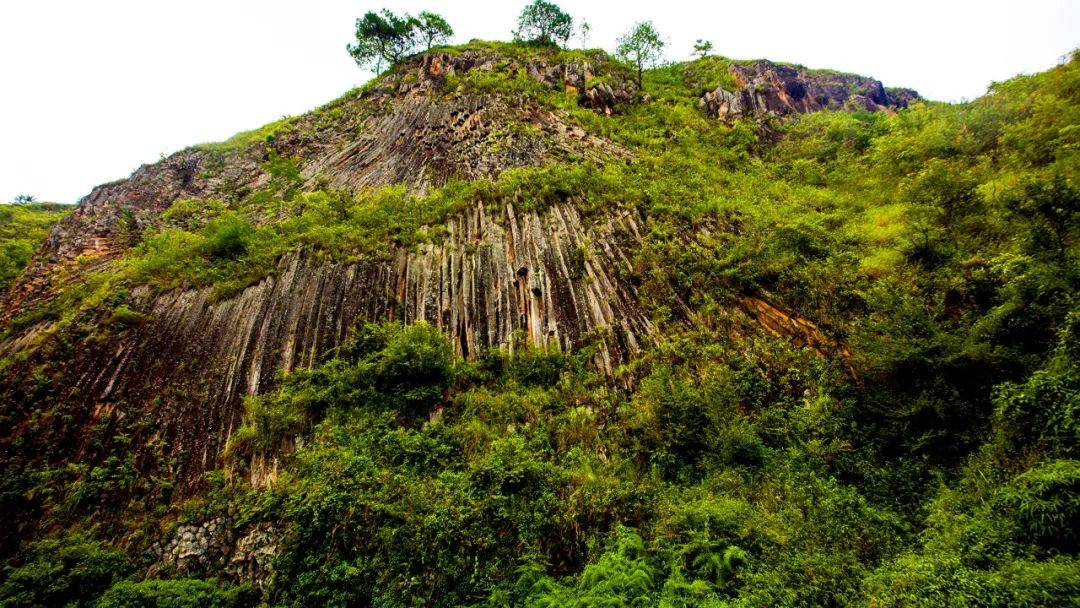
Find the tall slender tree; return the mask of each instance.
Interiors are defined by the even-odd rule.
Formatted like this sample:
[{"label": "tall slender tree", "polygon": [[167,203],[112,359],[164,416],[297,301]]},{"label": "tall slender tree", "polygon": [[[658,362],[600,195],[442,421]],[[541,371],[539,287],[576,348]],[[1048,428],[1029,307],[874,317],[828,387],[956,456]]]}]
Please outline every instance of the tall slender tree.
[{"label": "tall slender tree", "polygon": [[578,27],[578,34],[580,38],[582,48],[587,48],[591,37],[591,32],[592,28],[590,23],[586,20],[582,19]]},{"label": "tall slender tree", "polygon": [[616,53],[618,57],[632,64],[636,71],[636,82],[641,88],[644,69],[655,65],[662,57],[665,42],[650,21],[644,21],[638,23],[628,32],[619,38]]},{"label": "tall slender tree", "polygon": [[454,31],[448,22],[440,15],[427,11],[422,11],[416,19],[416,26],[417,30],[426,50],[430,49],[437,44],[445,43],[454,35]]}]

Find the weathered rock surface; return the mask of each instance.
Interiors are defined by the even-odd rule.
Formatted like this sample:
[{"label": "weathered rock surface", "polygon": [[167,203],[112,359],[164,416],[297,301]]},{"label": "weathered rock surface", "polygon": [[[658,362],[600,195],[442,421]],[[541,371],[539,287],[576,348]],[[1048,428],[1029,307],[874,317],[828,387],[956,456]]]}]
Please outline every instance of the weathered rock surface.
[{"label": "weathered rock surface", "polygon": [[149,551],[155,561],[148,572],[152,575],[171,574],[186,576],[201,576],[220,577],[224,575],[232,581],[251,584],[260,589],[265,589],[273,573],[272,560],[280,550],[279,531],[270,523],[261,523],[248,526],[246,530],[238,532],[229,518],[220,516],[203,522],[180,525],[169,535],[150,546]]},{"label": "weathered rock surface", "polygon": [[705,111],[722,119],[805,113],[829,109],[860,109],[873,111],[903,108],[919,96],[912,89],[886,89],[879,80],[856,75],[801,68],[761,60],[748,63],[735,62],[728,68],[738,88],[730,92],[721,86],[704,94],[699,103]]},{"label": "weathered rock surface", "polygon": [[230,523],[223,516],[197,524],[187,524],[179,526],[169,537],[151,545],[150,551],[155,558],[154,570],[165,570],[182,573],[198,573],[213,570],[219,571],[224,569],[234,536]]},{"label": "weathered rock surface", "polygon": [[312,186],[316,183],[352,192],[399,183],[420,192],[445,184],[450,178],[490,179],[511,168],[542,165],[562,159],[625,159],[628,152],[579,128],[529,99],[508,99],[502,96],[463,94],[442,90],[447,75],[475,70],[521,70],[545,85],[580,91],[583,102],[607,113],[633,96],[633,84],[619,80],[618,91],[606,83],[586,88],[595,70],[589,62],[517,64],[494,53],[460,53],[423,55],[387,76],[375,86],[296,119],[272,137],[235,150],[194,146],[154,164],[142,166],[128,179],[95,188],[53,231],[19,280],[0,300],[0,322],[22,313],[29,303],[50,299],[63,282],[64,271],[104,263],[120,253],[177,200],[194,197],[233,200],[267,185],[270,178],[263,165],[271,153],[297,160],[302,177]]},{"label": "weathered rock surface", "polygon": [[[572,206],[556,206],[543,213],[518,211],[509,205],[493,212],[479,206],[449,222],[444,241],[398,252],[390,259],[348,264],[323,262],[299,252],[281,259],[279,272],[233,298],[213,304],[208,290],[169,292],[157,298],[136,294],[147,321],[107,343],[84,346],[64,376],[73,380],[64,398],[73,403],[126,402],[146,409],[140,415],[153,417],[159,438],[171,447],[179,477],[187,479],[215,464],[226,439],[240,423],[242,397],[268,390],[279,371],[310,365],[343,341],[357,319],[426,321],[444,330],[460,355],[470,356],[486,346],[512,346],[518,332],[532,344],[571,348],[591,334],[600,333],[608,346],[597,354],[597,365],[608,370],[631,356],[650,340],[654,330],[631,283],[620,280],[641,237],[642,220],[628,213],[590,222],[581,218]],[[0,355],[10,354],[24,343],[13,341],[0,345]]]},{"label": "weathered rock surface", "polygon": [[[479,204],[451,220],[430,243],[353,263],[329,262],[299,250],[280,259],[277,273],[228,300],[213,302],[209,289],[172,291],[156,296],[143,287],[132,294],[132,304],[146,319],[121,330],[109,330],[65,353],[63,375],[51,390],[79,416],[72,428],[110,411],[141,423],[132,444],[167,446],[167,453],[139,455],[182,483],[196,484],[200,473],[217,465],[226,440],[241,422],[242,398],[271,390],[280,372],[314,364],[345,339],[357,320],[428,321],[450,337],[458,353],[468,357],[489,346],[515,347],[519,336],[534,346],[556,345],[567,351],[591,338],[603,341],[595,356],[598,368],[611,371],[652,342],[656,332],[636,291],[632,260],[649,228],[647,219],[620,209],[584,219],[570,203],[535,211],[508,205],[491,209]],[[532,102],[447,91],[448,75],[478,69],[516,70],[548,86],[579,93],[581,101],[607,114],[634,97],[633,86],[617,79],[597,80],[589,62],[517,62],[482,54],[428,54],[367,90],[297,119],[267,140],[236,148],[195,147],[138,170],[129,180],[96,188],[51,235],[18,285],[5,295],[0,315],[8,320],[30,301],[38,302],[86,269],[108,261],[127,248],[146,227],[161,224],[162,214],[175,200],[191,197],[238,200],[270,181],[263,164],[271,154],[297,159],[302,179],[352,191],[400,182],[419,192],[453,178],[491,178],[511,167],[540,165],[569,155],[621,162],[630,156],[612,143],[592,136]],[[827,354],[843,353],[816,326],[749,296],[738,305],[765,328]],[[51,328],[46,321],[0,342],[0,356],[30,353]],[[251,467],[254,486],[273,478],[278,463],[269,458]],[[693,311],[679,310],[675,315],[692,323]],[[185,544],[173,561],[191,559]],[[805,99],[786,89],[782,99]],[[521,123],[535,128],[527,130],[507,128]],[[728,105],[744,102],[729,95]]]},{"label": "weathered rock surface", "polygon": [[603,74],[609,78],[602,81],[595,79],[600,75],[594,63],[587,60],[559,61],[532,60],[528,61],[505,58],[497,54],[473,51],[457,54],[441,53],[423,55],[417,77],[422,84],[419,88],[408,87],[409,89],[424,92],[443,89],[447,75],[461,74],[472,70],[499,71],[513,77],[522,71],[535,81],[553,88],[578,93],[578,101],[581,105],[609,115],[617,111],[619,106],[634,101],[637,91],[636,86],[630,78],[616,71]]}]

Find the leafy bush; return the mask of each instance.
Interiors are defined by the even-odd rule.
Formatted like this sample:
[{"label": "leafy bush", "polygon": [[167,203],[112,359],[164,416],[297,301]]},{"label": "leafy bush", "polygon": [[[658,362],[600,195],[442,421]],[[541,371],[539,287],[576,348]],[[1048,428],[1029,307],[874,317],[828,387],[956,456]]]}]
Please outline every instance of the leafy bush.
[{"label": "leafy bush", "polygon": [[1074,555],[1080,550],[1080,462],[1072,460],[1052,461],[1019,475],[1002,493],[998,500],[1015,518],[1022,538],[1043,547]]},{"label": "leafy bush", "polygon": [[215,580],[187,579],[165,580],[122,581],[108,589],[96,603],[94,608],[240,608],[256,606],[257,596],[250,587],[242,586],[220,585]]},{"label": "leafy bush", "polygon": [[37,541],[4,568],[3,582],[0,586],[0,604],[7,608],[30,607],[92,607],[95,598],[115,583],[132,572],[132,564],[122,552],[81,534],[74,534],[67,537]]}]

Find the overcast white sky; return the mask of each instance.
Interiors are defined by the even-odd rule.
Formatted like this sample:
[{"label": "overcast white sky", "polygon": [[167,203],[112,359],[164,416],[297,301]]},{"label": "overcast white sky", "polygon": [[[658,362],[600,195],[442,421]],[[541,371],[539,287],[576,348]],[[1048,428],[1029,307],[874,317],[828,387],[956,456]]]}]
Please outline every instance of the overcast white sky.
[{"label": "overcast white sky", "polygon": [[[507,39],[525,0],[497,1],[436,0],[367,2],[351,0],[0,0],[0,201],[25,192],[43,200],[74,202],[98,184],[126,176],[138,166],[194,143],[224,139],[237,132],[316,107],[368,79],[343,49],[352,37],[354,19],[367,10],[387,7],[397,11],[433,10],[449,18],[461,43],[472,38]],[[712,39],[717,53],[736,58],[763,57],[871,75],[891,86],[910,86],[932,99],[955,100],[980,96],[990,82],[1050,67],[1080,43],[1080,0],[908,0],[899,2],[775,0],[756,2],[728,0],[603,1],[557,0],[565,10],[593,25],[590,45],[611,49],[617,36],[637,20],[651,19],[670,42],[668,59],[685,59],[695,38]]]}]

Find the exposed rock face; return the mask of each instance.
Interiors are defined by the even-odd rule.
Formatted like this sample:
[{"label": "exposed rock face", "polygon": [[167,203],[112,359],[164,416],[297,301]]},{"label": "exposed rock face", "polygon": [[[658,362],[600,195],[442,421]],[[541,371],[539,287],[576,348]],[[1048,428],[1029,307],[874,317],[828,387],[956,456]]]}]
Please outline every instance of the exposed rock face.
[{"label": "exposed rock face", "polygon": [[273,572],[272,561],[280,549],[279,534],[272,524],[264,523],[252,525],[240,535],[231,520],[223,516],[198,523],[181,525],[167,537],[152,545],[149,550],[155,560],[149,574],[170,573],[189,576],[193,575],[218,577],[223,574],[233,581],[252,584],[260,589],[265,589]]},{"label": "exposed rock face", "polygon": [[707,112],[727,121],[737,117],[751,117],[805,113],[828,109],[863,109],[872,111],[902,108],[919,95],[911,89],[885,89],[880,81],[860,76],[826,71],[809,70],[762,60],[750,63],[732,63],[729,68],[738,88],[732,92],[719,86],[702,97],[699,103]]},{"label": "exposed rock face", "polygon": [[92,192],[81,200],[75,210],[56,225],[44,243],[38,250],[19,281],[0,297],[0,321],[6,321],[21,312],[28,304],[50,299],[54,291],[61,287],[66,272],[79,268],[87,270],[110,260],[135,241],[145,228],[156,223],[161,213],[175,201],[182,198],[223,196],[224,190],[234,183],[253,184],[261,180],[263,172],[257,159],[238,155],[220,159],[218,171],[210,178],[204,169],[212,162],[210,153],[195,149],[189,149],[173,155],[157,164],[141,166],[129,179],[96,187]]},{"label": "exposed rock face", "polygon": [[183,573],[194,573],[224,569],[233,537],[230,523],[223,516],[198,524],[188,524],[179,526],[168,539],[163,539],[150,547],[150,551],[156,558],[155,570],[166,570]]},{"label": "exposed rock face", "polygon": [[427,54],[422,59],[418,75],[419,81],[428,85],[418,90],[440,89],[447,75],[464,73],[470,70],[502,71],[512,77],[523,71],[531,78],[550,87],[578,93],[578,101],[582,106],[591,108],[608,115],[616,112],[619,105],[632,102],[635,98],[637,90],[633,81],[616,73],[605,74],[609,77],[606,81],[598,81],[594,78],[599,75],[593,63],[585,60],[562,62],[508,60],[498,55],[475,52],[468,52],[461,54]]},{"label": "exposed rock face", "polygon": [[[631,260],[649,228],[646,219],[617,209],[595,218],[583,218],[570,203],[536,211],[513,207],[489,208],[479,205],[449,220],[443,236],[427,244],[355,263],[329,263],[299,251],[280,259],[278,272],[227,301],[212,302],[209,290],[178,290],[155,296],[144,288],[133,292],[131,305],[146,315],[146,321],[83,343],[67,361],[54,395],[85,417],[71,426],[89,422],[100,412],[121,409],[123,416],[148,423],[132,445],[168,445],[167,474],[193,485],[201,472],[216,466],[226,439],[240,424],[242,398],[271,390],[280,371],[313,365],[344,340],[357,320],[427,321],[443,330],[463,357],[493,346],[514,347],[520,334],[529,344],[571,349],[593,336],[603,341],[595,356],[598,368],[611,371],[654,340],[655,330],[628,275],[635,275]],[[31,300],[47,299],[58,285],[122,252],[176,200],[191,197],[237,200],[271,180],[263,164],[273,154],[297,159],[302,180],[354,191],[401,182],[418,192],[454,178],[492,178],[511,167],[542,165],[568,156],[621,162],[630,158],[624,149],[587,133],[533,102],[446,90],[450,75],[485,69],[509,70],[556,89],[577,92],[582,103],[608,114],[637,95],[630,83],[616,78],[597,79],[589,62],[523,62],[472,52],[426,55],[380,81],[377,86],[296,120],[273,137],[241,148],[193,148],[138,170],[129,180],[96,188],[53,232],[22,279],[4,298],[0,316],[9,320]],[[739,306],[770,331],[791,337],[822,353],[841,352],[816,327],[749,296]],[[795,85],[759,102],[729,93],[724,98],[730,113],[784,101],[783,108],[811,108]],[[0,343],[0,357],[26,352],[51,325],[43,323]],[[252,467],[253,486],[271,481],[278,469],[273,457]],[[189,560],[185,544],[173,560]],[[680,309],[675,315],[691,321],[693,312]],[[508,128],[525,123],[531,130]]]},{"label": "exposed rock face", "polygon": [[[304,179],[352,192],[393,184],[405,184],[417,192],[444,185],[450,178],[489,179],[510,168],[542,165],[565,158],[624,159],[629,153],[607,141],[593,136],[528,99],[508,99],[502,96],[463,94],[443,90],[447,75],[475,70],[520,70],[547,86],[580,91],[582,102],[608,114],[635,95],[632,82],[615,78],[616,89],[607,83],[588,86],[595,68],[586,61],[564,63],[510,62],[496,53],[469,52],[460,54],[425,54],[382,79],[375,87],[298,118],[273,137],[238,150],[223,151],[212,147],[196,147],[181,151],[156,164],[141,166],[129,179],[95,188],[54,230],[18,282],[9,289],[0,306],[0,322],[16,316],[29,302],[50,299],[62,280],[63,271],[93,260],[103,264],[129,245],[148,226],[154,225],[174,201],[188,197],[234,199],[267,185],[270,179],[263,165],[271,153],[296,159]],[[522,125],[534,127],[532,131],[510,127]]]},{"label": "exposed rock face", "polygon": [[237,540],[228,563],[225,569],[226,574],[233,580],[250,583],[264,592],[273,573],[272,560],[280,552],[279,533],[271,524],[262,524],[254,526],[243,536]]},{"label": "exposed rock face", "polygon": [[750,316],[763,328],[774,335],[786,338],[797,346],[809,348],[821,355],[838,355],[846,358],[851,356],[845,345],[828,337],[821,329],[811,322],[784,311],[760,298],[742,295],[738,300],[739,307]]},{"label": "exposed rock face", "polygon": [[[357,319],[427,321],[449,334],[458,353],[469,357],[485,346],[513,346],[518,331],[532,344],[572,348],[590,334],[602,332],[608,348],[600,349],[596,364],[608,370],[638,351],[655,332],[631,283],[620,279],[619,272],[630,271],[631,259],[643,229],[640,218],[628,214],[606,217],[594,223],[582,219],[572,206],[557,206],[542,213],[517,211],[511,205],[493,212],[479,206],[449,222],[445,241],[398,252],[391,259],[352,264],[328,264],[297,252],[280,262],[280,272],[229,300],[211,304],[209,290],[171,292],[152,299],[144,293],[138,306],[149,315],[145,323],[106,343],[86,346],[64,375],[73,381],[64,398],[72,403],[124,402],[145,408],[140,416],[152,416],[161,438],[172,448],[179,478],[187,479],[215,464],[226,439],[240,422],[242,396],[268,391],[278,372],[312,364],[344,340]],[[0,356],[19,349],[20,341],[0,345]]]}]

